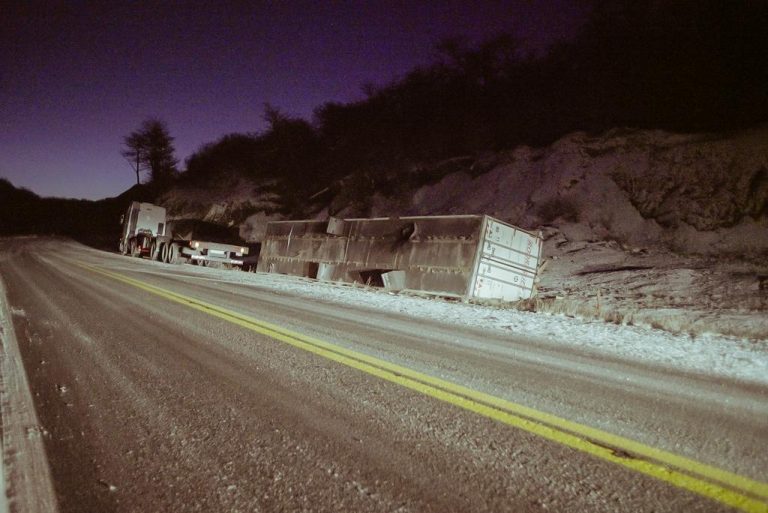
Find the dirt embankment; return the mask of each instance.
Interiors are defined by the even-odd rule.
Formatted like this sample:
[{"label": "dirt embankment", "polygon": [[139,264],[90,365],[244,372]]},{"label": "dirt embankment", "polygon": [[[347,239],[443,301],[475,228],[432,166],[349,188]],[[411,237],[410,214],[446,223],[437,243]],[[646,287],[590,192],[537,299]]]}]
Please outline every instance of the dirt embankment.
[{"label": "dirt embankment", "polygon": [[529,229],[540,230],[545,238],[546,267],[542,270],[538,298],[515,307],[645,325],[694,334],[712,332],[750,338],[768,338],[768,155],[768,127],[727,136],[670,134],[656,131],[615,130],[597,138],[577,132],[544,149],[519,148],[503,156],[493,157],[502,161],[487,173],[454,172],[436,183],[397,197],[374,196],[370,215],[415,214],[486,213]]}]

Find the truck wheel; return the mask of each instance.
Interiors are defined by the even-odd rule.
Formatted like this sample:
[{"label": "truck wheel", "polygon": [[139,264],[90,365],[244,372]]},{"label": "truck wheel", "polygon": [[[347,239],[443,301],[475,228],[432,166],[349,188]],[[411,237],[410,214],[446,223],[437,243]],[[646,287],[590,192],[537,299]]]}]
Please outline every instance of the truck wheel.
[{"label": "truck wheel", "polygon": [[154,261],[158,260],[159,256],[158,245],[156,241],[152,241],[151,245],[150,246],[150,261]]},{"label": "truck wheel", "polygon": [[140,250],[137,243],[136,239],[132,239],[130,242],[130,252],[132,257],[139,257],[140,255]]},{"label": "truck wheel", "polygon": [[170,254],[169,259],[171,264],[181,264],[180,253],[180,246],[176,243],[172,243],[170,249]]},{"label": "truck wheel", "polygon": [[119,243],[119,251],[121,255],[127,255],[128,253],[125,241],[121,240]]},{"label": "truck wheel", "polygon": [[160,256],[160,260],[165,263],[169,263],[169,244],[165,243],[161,244]]}]

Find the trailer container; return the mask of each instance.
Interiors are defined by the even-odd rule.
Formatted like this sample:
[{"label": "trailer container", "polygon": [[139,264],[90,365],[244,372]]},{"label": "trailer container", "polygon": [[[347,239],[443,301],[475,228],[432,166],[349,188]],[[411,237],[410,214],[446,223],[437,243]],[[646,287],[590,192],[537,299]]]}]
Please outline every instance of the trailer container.
[{"label": "trailer container", "polygon": [[257,271],[303,276],[322,280],[373,284],[393,289],[409,289],[468,298],[497,299],[510,301],[530,298],[535,292],[535,281],[542,254],[542,239],[540,235],[527,231],[486,215],[453,215],[387,218],[280,221],[268,223],[258,262]]}]

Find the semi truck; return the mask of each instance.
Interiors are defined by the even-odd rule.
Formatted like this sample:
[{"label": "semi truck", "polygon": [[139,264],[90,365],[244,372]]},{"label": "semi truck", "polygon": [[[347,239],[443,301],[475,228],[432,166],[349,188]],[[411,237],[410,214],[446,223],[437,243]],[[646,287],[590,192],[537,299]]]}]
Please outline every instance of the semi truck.
[{"label": "semi truck", "polygon": [[199,265],[215,267],[242,267],[249,250],[247,246],[199,240],[190,234],[182,235],[174,233],[173,224],[167,221],[165,208],[154,204],[134,201],[128,207],[120,221],[122,226],[119,248],[121,254],[136,257],[146,257],[168,263],[191,263]]}]

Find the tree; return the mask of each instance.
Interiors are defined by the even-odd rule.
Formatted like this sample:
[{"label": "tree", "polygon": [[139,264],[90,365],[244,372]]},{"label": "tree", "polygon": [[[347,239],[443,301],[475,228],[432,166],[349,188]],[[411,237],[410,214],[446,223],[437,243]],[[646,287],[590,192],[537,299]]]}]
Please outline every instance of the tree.
[{"label": "tree", "polygon": [[158,119],[150,118],[143,122],[141,128],[132,132],[123,139],[125,147],[121,153],[130,162],[136,173],[137,183],[139,185],[141,170],[149,173],[148,183],[162,186],[167,185],[177,174],[177,160],[174,155],[173,137],[171,137],[165,122]]},{"label": "tree", "polygon": [[140,173],[142,169],[142,164],[145,152],[145,143],[143,135],[139,131],[135,131],[124,138],[124,143],[125,147],[121,152],[122,156],[127,159],[134,170],[136,174],[137,185],[140,184]]},{"label": "tree", "polygon": [[183,176],[185,180],[201,184],[210,179],[217,179],[228,174],[261,178],[263,174],[263,165],[260,157],[261,145],[257,137],[251,134],[233,133],[224,136],[214,143],[209,143],[204,145],[186,159],[185,172]]},{"label": "tree", "polygon": [[320,149],[318,135],[313,127],[303,119],[290,117],[284,114],[270,104],[265,104],[263,117],[270,127],[258,138],[261,147],[260,158],[263,167],[273,176],[281,180],[284,185],[295,193],[304,189],[312,189],[317,187],[316,182],[307,179],[309,170],[316,170],[317,162]]}]

